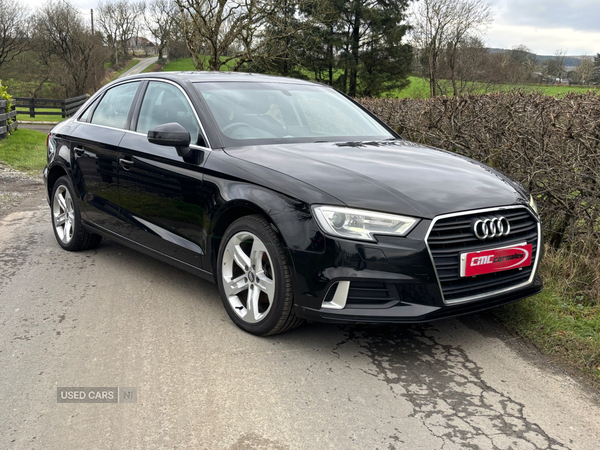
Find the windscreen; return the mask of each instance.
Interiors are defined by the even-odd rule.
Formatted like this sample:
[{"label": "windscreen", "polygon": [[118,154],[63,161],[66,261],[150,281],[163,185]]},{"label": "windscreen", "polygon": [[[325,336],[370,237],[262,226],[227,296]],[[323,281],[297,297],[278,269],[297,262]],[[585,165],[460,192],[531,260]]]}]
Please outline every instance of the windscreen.
[{"label": "windscreen", "polygon": [[368,114],[342,95],[330,88],[313,85],[274,83],[222,82],[218,83],[195,83],[195,86],[205,100],[219,128],[226,147],[288,142],[305,142],[375,140],[394,139],[393,135]]}]

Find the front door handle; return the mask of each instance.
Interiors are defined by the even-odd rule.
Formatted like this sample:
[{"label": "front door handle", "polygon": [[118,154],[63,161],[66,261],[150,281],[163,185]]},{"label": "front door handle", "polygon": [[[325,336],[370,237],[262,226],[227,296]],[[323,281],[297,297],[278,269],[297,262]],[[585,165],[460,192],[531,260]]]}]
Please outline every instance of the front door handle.
[{"label": "front door handle", "polygon": [[80,157],[84,155],[85,152],[83,148],[78,147],[74,147],[74,151],[76,155]]},{"label": "front door handle", "polygon": [[133,164],[134,164],[133,160],[120,158],[119,161],[119,163],[124,170],[130,170]]}]

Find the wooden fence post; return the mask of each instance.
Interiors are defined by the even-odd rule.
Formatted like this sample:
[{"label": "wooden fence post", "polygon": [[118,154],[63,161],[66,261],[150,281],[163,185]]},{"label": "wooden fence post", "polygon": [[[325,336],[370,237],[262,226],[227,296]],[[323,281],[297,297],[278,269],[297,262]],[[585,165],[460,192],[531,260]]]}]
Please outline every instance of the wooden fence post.
[{"label": "wooden fence post", "polygon": [[6,136],[7,132],[8,131],[3,131],[6,125],[7,120],[3,118],[6,105],[7,101],[5,100],[0,100],[0,140],[2,139]]},{"label": "wooden fence post", "polygon": [[89,97],[88,95],[80,95],[82,96],[64,99],[46,99],[23,97],[15,97],[15,108],[25,108],[28,110],[19,109],[18,113],[22,115],[30,114],[28,115],[33,118],[36,117],[36,109],[48,109],[53,111],[38,111],[37,116],[52,115],[60,115],[63,119],[71,116],[86,102]]},{"label": "wooden fence post", "polygon": [[[0,140],[4,138],[11,131],[17,129],[18,124],[16,118],[17,113],[14,109],[6,113],[5,110],[7,102],[6,100],[0,100]],[[11,124],[8,124],[8,120],[15,118]]]}]

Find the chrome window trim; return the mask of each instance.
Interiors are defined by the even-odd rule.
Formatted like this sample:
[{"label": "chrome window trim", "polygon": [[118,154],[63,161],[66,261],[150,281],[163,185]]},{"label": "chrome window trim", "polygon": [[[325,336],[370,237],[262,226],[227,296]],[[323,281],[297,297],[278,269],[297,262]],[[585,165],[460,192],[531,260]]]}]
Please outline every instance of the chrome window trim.
[{"label": "chrome window trim", "polygon": [[[168,83],[178,88],[183,93],[189,104],[200,126],[203,135],[207,142],[208,147],[204,147],[193,144],[189,145],[199,149],[212,151],[212,146],[202,123],[193,104],[184,89],[178,84],[170,80],[158,78],[137,78],[135,79],[127,80],[111,85],[110,88],[103,90],[89,99],[90,102],[95,101],[96,97],[102,95],[107,91],[113,88],[126,83],[142,81],[154,81]],[[105,128],[129,132],[146,136],[142,133],[135,131],[95,124],[88,122],[82,122],[78,120],[88,108],[86,108],[74,118],[79,123],[85,123],[89,125],[99,126]]]},{"label": "chrome window trim", "polygon": [[[441,297],[445,305],[451,305],[460,304],[494,296],[522,288],[532,284],[536,275],[542,251],[541,247],[542,243],[541,226],[541,222],[538,216],[529,208],[523,205],[508,206],[473,210],[456,213],[452,213],[436,216],[432,221],[425,237],[425,243],[432,263]],[[454,217],[491,212],[494,211],[498,212],[513,209],[524,209],[528,211],[537,223],[537,249],[536,256],[530,278],[527,281],[514,286],[476,295],[446,301],[441,284],[435,263],[429,244],[428,240],[434,226],[438,220],[444,219],[450,217]]]}]

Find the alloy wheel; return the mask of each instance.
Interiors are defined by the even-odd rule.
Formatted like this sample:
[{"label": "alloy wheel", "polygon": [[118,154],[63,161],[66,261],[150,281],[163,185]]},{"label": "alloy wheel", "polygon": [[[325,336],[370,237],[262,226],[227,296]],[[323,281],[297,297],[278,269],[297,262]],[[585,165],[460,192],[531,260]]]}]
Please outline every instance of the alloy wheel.
[{"label": "alloy wheel", "polygon": [[53,213],[53,220],[56,233],[62,243],[69,244],[73,238],[75,221],[75,216],[73,202],[71,195],[66,186],[60,185],[55,192],[52,211]]},{"label": "alloy wheel", "polygon": [[223,288],[228,301],[235,313],[246,323],[258,323],[266,317],[273,305],[275,294],[275,280],[272,260],[264,243],[255,234],[245,231],[235,233],[227,243],[223,256],[221,269]]}]

